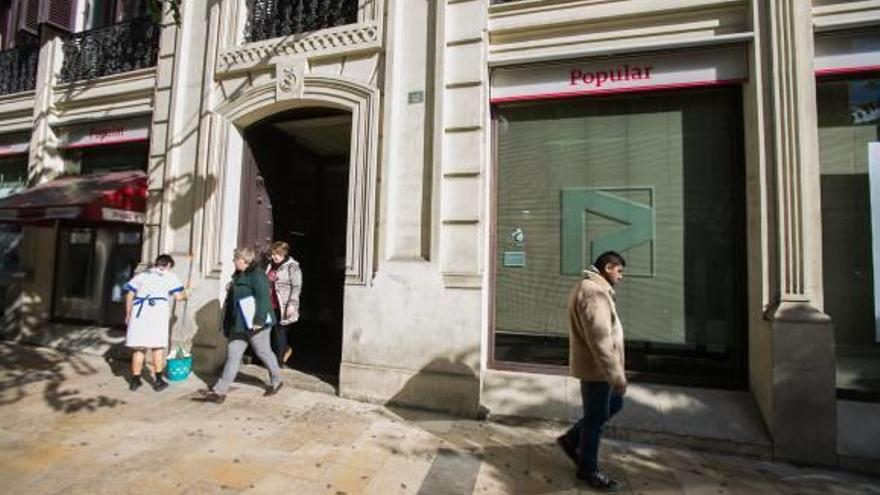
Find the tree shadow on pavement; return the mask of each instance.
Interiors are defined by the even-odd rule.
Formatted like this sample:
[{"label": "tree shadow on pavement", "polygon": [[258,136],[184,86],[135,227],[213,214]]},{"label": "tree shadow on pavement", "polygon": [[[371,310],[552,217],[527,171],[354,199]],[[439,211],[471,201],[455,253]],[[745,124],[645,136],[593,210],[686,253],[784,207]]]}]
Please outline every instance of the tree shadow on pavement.
[{"label": "tree shadow on pavement", "polygon": [[[574,476],[574,466],[555,443],[554,438],[564,427],[561,423],[528,421],[507,417],[491,422],[481,421],[488,411],[479,407],[480,383],[472,369],[480,351],[475,350],[446,358],[435,358],[405,383],[400,390],[386,405],[392,420],[400,419],[418,427],[426,434],[426,445],[403,453],[410,457],[431,459],[431,464],[418,493],[435,495],[489,492],[541,494],[560,493],[584,488]],[[392,452],[401,450],[401,438],[380,438],[382,447]],[[468,419],[418,408],[442,409],[444,403],[450,406],[452,414],[464,414]],[[612,473],[622,480],[627,479],[619,469],[612,468]],[[606,448],[602,457],[607,458],[612,452]],[[544,404],[550,408],[564,404]],[[547,402],[554,401],[541,394]]]},{"label": "tree shadow on pavement", "polygon": [[42,386],[42,398],[53,410],[65,413],[73,413],[83,411],[94,411],[104,408],[111,408],[125,403],[125,401],[100,394],[90,395],[78,389],[66,387],[65,383],[72,378],[97,374],[104,371],[76,354],[18,344],[0,342],[0,407],[8,406],[23,400]]}]

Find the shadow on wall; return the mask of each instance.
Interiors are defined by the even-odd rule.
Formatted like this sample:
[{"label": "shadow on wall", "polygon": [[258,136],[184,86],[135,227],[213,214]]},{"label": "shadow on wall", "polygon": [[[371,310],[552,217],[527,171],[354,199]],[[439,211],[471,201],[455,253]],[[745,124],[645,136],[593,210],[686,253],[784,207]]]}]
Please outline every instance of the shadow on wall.
[{"label": "shadow on wall", "polygon": [[[173,197],[170,218],[170,224],[173,229],[181,229],[192,223],[194,215],[204,206],[204,202],[214,194],[217,187],[217,178],[211,174],[205,177],[189,173],[166,179],[165,188]],[[195,202],[196,198],[203,198],[203,201]]]},{"label": "shadow on wall", "polygon": [[469,417],[481,416],[480,403],[480,380],[474,370],[479,364],[479,349],[469,349],[450,357],[436,357],[405,382],[398,392],[386,404],[438,411]]},{"label": "shadow on wall", "polygon": [[222,308],[219,300],[213,299],[201,305],[196,311],[194,320],[196,331],[192,341],[192,350],[194,373],[205,383],[213,383],[217,371],[224,363],[226,352],[226,340],[221,329]]}]

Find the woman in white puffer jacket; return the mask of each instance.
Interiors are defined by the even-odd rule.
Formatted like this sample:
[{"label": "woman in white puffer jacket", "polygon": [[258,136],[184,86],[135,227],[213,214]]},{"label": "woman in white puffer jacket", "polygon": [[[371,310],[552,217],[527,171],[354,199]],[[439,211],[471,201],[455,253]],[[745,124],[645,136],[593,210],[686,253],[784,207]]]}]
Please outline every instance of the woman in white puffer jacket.
[{"label": "woman in white puffer jacket", "polygon": [[272,328],[272,348],[279,361],[279,366],[284,366],[292,354],[292,349],[289,344],[288,337],[289,327],[299,319],[299,300],[302,282],[302,275],[298,262],[289,255],[290,247],[285,241],[275,241],[270,247],[270,259],[265,271],[270,282],[272,306],[278,323]]}]

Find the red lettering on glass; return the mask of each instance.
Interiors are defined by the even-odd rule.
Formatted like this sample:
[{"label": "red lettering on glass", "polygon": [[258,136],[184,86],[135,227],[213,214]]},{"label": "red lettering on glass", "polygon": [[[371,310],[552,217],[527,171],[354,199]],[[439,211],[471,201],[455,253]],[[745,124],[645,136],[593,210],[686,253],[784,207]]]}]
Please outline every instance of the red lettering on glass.
[{"label": "red lettering on glass", "polygon": [[651,74],[652,66],[631,67],[627,64],[613,68],[591,71],[585,71],[578,69],[572,69],[569,74],[570,86],[590,86],[599,88],[606,84],[632,80],[636,80],[651,79]]},{"label": "red lettering on glass", "polygon": [[126,131],[125,127],[120,126],[118,127],[112,127],[94,128],[90,130],[90,137],[98,140],[102,140],[113,137],[120,137],[125,135]]}]

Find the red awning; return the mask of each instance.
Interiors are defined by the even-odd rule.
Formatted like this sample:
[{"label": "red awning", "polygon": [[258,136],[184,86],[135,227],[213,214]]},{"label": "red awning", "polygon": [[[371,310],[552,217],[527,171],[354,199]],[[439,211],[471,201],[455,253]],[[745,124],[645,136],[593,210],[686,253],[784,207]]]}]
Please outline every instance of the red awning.
[{"label": "red awning", "polygon": [[72,176],[56,179],[7,197],[0,199],[0,223],[38,224],[56,220],[70,220],[104,222],[144,223],[147,193],[147,177],[143,171],[122,171],[81,176]]}]

